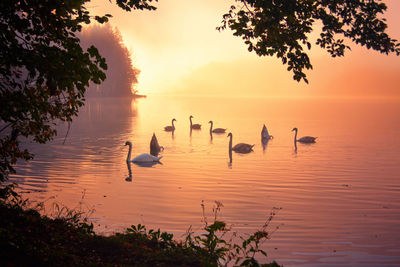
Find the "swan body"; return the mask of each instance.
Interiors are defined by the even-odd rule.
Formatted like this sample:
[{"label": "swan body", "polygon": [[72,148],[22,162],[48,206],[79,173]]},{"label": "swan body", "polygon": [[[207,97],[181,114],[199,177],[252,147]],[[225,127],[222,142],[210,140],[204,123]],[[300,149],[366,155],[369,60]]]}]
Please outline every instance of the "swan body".
[{"label": "swan body", "polygon": [[268,140],[273,138],[273,136],[269,134],[269,133],[266,126],[265,125],[264,123],[261,133],[261,136],[262,140]]},{"label": "swan body", "polygon": [[317,137],[308,136],[304,136],[298,139],[297,138],[298,129],[297,128],[293,128],[292,131],[295,131],[294,142],[297,143],[295,142],[306,143],[315,143],[317,138]]},{"label": "swan body", "polygon": [[163,164],[159,161],[143,162],[138,161],[136,162],[132,162],[136,165],[142,167],[150,168],[154,166],[155,165],[159,164],[161,165]]},{"label": "swan body", "polygon": [[131,161],[132,144],[130,141],[128,141],[124,144],[129,146],[129,150],[126,161],[129,162],[157,162],[163,157],[161,156],[159,157],[155,156],[145,153],[141,154],[137,156],[132,160]]},{"label": "swan body", "polygon": [[159,145],[158,141],[155,135],[155,133],[154,132],[151,140],[150,143],[150,154],[154,156],[158,156],[159,152],[164,149],[163,147]]},{"label": "swan body", "polygon": [[173,125],[164,127],[164,130],[170,132],[175,130],[174,121],[176,121],[175,117],[174,119],[173,117],[171,124]]},{"label": "swan body", "polygon": [[132,161],[133,162],[155,162],[159,161],[162,157],[162,156],[159,157],[155,156],[145,153],[144,153],[135,157]]},{"label": "swan body", "polygon": [[201,124],[193,124],[192,121],[193,116],[192,115],[189,117],[190,121],[190,128],[193,129],[201,129]]},{"label": "swan body", "polygon": [[243,153],[243,154],[252,152],[253,150],[254,145],[252,145],[244,143],[239,143],[232,147],[232,133],[230,133],[229,132],[228,137],[230,137],[229,146],[229,151],[233,151],[232,150],[238,153]]},{"label": "swan body", "polygon": [[225,133],[226,131],[226,129],[222,128],[217,128],[213,129],[213,121],[209,121],[210,125],[211,123],[210,130],[210,134],[213,133]]}]

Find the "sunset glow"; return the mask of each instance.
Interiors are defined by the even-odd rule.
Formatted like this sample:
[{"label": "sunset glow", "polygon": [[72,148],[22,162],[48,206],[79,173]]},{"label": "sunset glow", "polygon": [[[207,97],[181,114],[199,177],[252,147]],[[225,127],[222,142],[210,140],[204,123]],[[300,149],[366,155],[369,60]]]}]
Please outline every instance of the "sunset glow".
[{"label": "sunset glow", "polygon": [[[133,64],[141,70],[138,87],[139,93],[150,94],[209,95],[226,95],[226,88],[229,88],[229,94],[235,96],[245,95],[270,96],[364,96],[380,95],[387,96],[399,95],[396,84],[400,84],[400,60],[394,55],[386,56],[362,47],[352,46],[352,51],[347,51],[345,58],[332,59],[328,54],[314,45],[311,54],[311,59],[314,69],[307,72],[310,81],[309,85],[293,81],[291,75],[277,58],[260,57],[248,52],[241,39],[233,36],[231,31],[218,32],[215,28],[219,26],[223,15],[229,8],[231,1],[183,1],[175,0],[158,2],[156,12],[124,12],[111,2],[98,0],[93,2],[93,8],[98,14],[107,13],[114,14],[110,24],[119,29],[127,46],[132,52]],[[396,39],[400,39],[400,20],[397,15],[400,11],[400,3],[395,0],[386,1],[388,8],[386,16],[390,34]]]},{"label": "sunset glow", "polygon": [[[3,0],[0,4],[0,43],[0,237],[4,266],[212,266],[320,266],[329,267],[400,266],[400,5],[400,0],[292,0],[132,0],[26,1]],[[351,40],[341,40],[339,34],[348,35]],[[226,29],[220,32],[215,28],[222,24]],[[388,7],[383,19],[384,2]]]}]

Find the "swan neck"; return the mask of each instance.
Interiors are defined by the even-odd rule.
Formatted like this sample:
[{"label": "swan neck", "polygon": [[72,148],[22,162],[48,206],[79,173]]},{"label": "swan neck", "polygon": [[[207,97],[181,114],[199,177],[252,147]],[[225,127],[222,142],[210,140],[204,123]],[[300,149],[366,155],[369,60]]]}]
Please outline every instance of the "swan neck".
[{"label": "swan neck", "polygon": [[297,140],[297,135],[298,131],[296,128],[295,132],[294,141],[296,144]]},{"label": "swan neck", "polygon": [[210,122],[211,126],[210,124],[210,134],[212,134],[213,122]]},{"label": "swan neck", "polygon": [[232,151],[232,135],[230,135],[229,147],[229,151]]},{"label": "swan neck", "polygon": [[126,158],[127,162],[129,162],[131,158],[132,146],[131,144],[127,145],[129,146],[129,152],[128,150],[127,160]]},{"label": "swan neck", "polygon": [[190,118],[190,124],[192,127],[192,117],[188,117]]},{"label": "swan neck", "polygon": [[172,128],[175,129],[174,124],[174,120],[172,120]]}]

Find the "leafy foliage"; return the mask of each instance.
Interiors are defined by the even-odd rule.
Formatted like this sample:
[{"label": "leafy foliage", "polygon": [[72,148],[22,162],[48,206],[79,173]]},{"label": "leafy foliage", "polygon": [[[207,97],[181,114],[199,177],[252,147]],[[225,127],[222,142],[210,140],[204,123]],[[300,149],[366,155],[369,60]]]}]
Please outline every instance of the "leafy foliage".
[{"label": "leafy foliage", "polygon": [[387,9],[386,5],[379,0],[237,0],[238,5],[232,5],[228,13],[223,16],[222,25],[216,28],[221,31],[228,27],[233,31],[235,36],[241,36],[250,51],[254,51],[258,56],[276,56],[281,59],[283,64],[288,64],[287,69],[293,72],[293,78],[298,81],[303,80],[308,83],[304,69],[313,69],[306,50],[310,50],[312,46],[309,37],[311,32],[322,26],[316,44],[327,51],[332,57],[343,56],[346,50],[351,48],[345,43],[345,39],[374,50],[387,54],[391,53],[400,54],[400,45],[397,40],[391,39],[385,31],[387,27],[384,19],[379,17]]},{"label": "leafy foliage", "polygon": [[[69,122],[77,115],[79,107],[84,104],[84,93],[90,81],[99,84],[106,78],[103,71],[107,69],[106,61],[94,46],[89,47],[85,52],[81,47],[76,33],[81,31],[84,24],[90,24],[93,19],[101,23],[107,22],[111,15],[107,14],[103,16],[92,16],[85,6],[91,0],[74,0],[70,1],[54,0],[34,0],[30,1],[16,0],[2,0],[0,4],[0,120],[0,182],[5,180],[10,172],[14,172],[13,166],[19,158],[27,160],[32,158],[32,154],[20,147],[19,136],[30,138],[39,143],[44,143],[52,139],[56,132],[54,125],[56,121],[64,121]],[[149,4],[150,0],[117,0],[117,4],[126,10],[137,9],[156,9]]]},{"label": "leafy foliage", "polygon": [[[157,8],[150,4],[153,0],[116,0],[117,5],[123,9],[127,11],[131,11],[132,9],[137,10],[146,10],[144,9],[150,10],[154,10]],[[154,0],[156,2],[159,0]]]},{"label": "leafy foliage", "polygon": [[206,219],[203,233],[196,234],[189,229],[183,240],[176,240],[172,234],[158,230],[148,230],[143,224],[133,225],[123,233],[118,233],[108,236],[97,235],[93,230],[93,223],[88,223],[86,215],[79,209],[69,209],[56,205],[55,212],[51,217],[42,215],[37,211],[41,206],[30,208],[31,204],[15,192],[15,185],[0,186],[0,232],[0,255],[3,265],[10,266],[260,266],[279,267],[278,263],[260,264],[256,258],[256,254],[267,255],[259,246],[263,241],[269,239],[273,232],[268,232],[269,224],[279,209],[273,209],[268,219],[261,229],[246,237],[240,237],[240,242],[234,241],[235,234],[228,238],[230,231],[224,222],[218,220],[217,215],[220,209],[220,203],[216,202],[214,209],[215,214],[213,222],[209,224]]},{"label": "leafy foliage", "polygon": [[271,211],[269,216],[263,226],[257,231],[247,237],[239,236],[240,242],[235,239],[237,233],[231,232],[231,228],[227,226],[225,222],[218,220],[217,216],[223,206],[221,202],[217,201],[216,200],[213,209],[214,216],[213,223],[209,224],[205,215],[204,209],[205,211],[204,203],[202,203],[204,222],[205,222],[204,233],[200,235],[195,235],[190,228],[187,232],[184,245],[188,248],[191,248],[203,255],[204,260],[207,266],[237,266],[280,266],[274,262],[267,264],[261,264],[256,260],[256,256],[260,254],[267,257],[267,253],[263,250],[259,248],[262,242],[269,239],[272,233],[276,231],[279,227],[277,227],[269,232],[268,229],[272,220],[276,214],[281,208],[273,208]]}]

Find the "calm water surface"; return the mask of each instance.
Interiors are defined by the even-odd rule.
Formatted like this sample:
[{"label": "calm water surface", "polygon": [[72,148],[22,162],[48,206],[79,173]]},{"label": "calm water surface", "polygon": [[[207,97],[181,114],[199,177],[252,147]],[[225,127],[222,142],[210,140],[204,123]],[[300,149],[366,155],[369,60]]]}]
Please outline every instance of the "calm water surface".
[{"label": "calm water surface", "polygon": [[[51,144],[41,145],[27,144],[36,154],[35,160],[28,163],[20,163],[12,180],[20,183],[21,191],[33,201],[43,201],[49,206],[55,201],[74,208],[84,195],[84,204],[96,210],[91,218],[98,232],[107,233],[123,230],[133,224],[143,223],[148,227],[175,233],[178,238],[192,225],[194,230],[201,230],[203,218],[201,204],[204,200],[207,216],[212,217],[212,208],[215,200],[224,203],[219,218],[233,225],[233,229],[243,234],[253,232],[263,225],[273,207],[282,208],[272,221],[271,230],[280,227],[264,245],[268,253],[268,260],[275,260],[287,266],[400,266],[400,103],[396,100],[284,99],[258,99],[166,97],[151,97],[130,102],[117,99],[89,100],[72,126],[63,146],[66,125],[60,125],[59,135]],[[162,163],[147,168],[131,164],[132,178],[130,182],[126,161],[127,147],[122,146],[129,139],[133,144],[133,156],[149,151],[149,142],[154,132],[164,148]],[[233,154],[232,163],[229,163],[227,134],[209,136],[209,120],[214,120],[214,127],[228,128],[233,134],[233,143],[245,142],[255,144],[254,152],[246,155]],[[295,152],[292,127],[299,127],[299,137],[305,135],[318,136],[317,143],[310,145],[299,144]],[[261,145],[260,134],[264,122],[274,137],[265,147]],[[194,123],[202,123],[203,130],[189,132],[189,115],[194,115]],[[175,134],[164,132],[163,127],[171,123],[172,118],[177,118]]]}]

